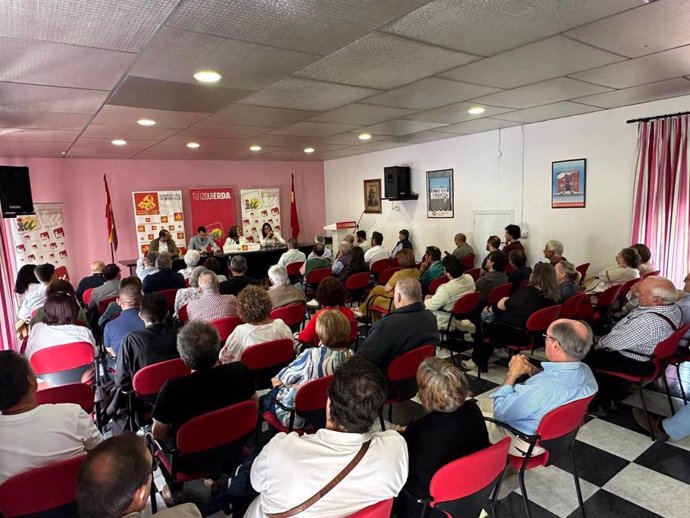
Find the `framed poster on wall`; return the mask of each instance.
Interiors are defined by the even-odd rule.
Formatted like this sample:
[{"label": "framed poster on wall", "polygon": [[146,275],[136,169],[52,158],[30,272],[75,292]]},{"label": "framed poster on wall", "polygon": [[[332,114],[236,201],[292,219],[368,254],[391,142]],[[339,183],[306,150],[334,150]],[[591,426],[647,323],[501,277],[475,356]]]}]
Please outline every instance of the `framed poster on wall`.
[{"label": "framed poster on wall", "polygon": [[552,208],[584,208],[586,203],[586,159],[577,159],[552,162],[552,188],[551,192]]},{"label": "framed poster on wall", "polygon": [[382,213],[381,194],[381,180],[378,179],[363,180],[364,198],[364,213]]},{"label": "framed poster on wall", "polygon": [[453,169],[446,169],[444,170],[427,171],[427,218],[454,218],[453,189]]}]

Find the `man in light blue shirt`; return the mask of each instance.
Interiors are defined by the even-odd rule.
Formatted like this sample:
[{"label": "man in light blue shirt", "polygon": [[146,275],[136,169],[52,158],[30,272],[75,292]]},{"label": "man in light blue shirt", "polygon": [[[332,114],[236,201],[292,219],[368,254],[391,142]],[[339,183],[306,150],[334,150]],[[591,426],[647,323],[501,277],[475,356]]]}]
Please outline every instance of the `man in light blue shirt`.
[{"label": "man in light blue shirt", "polygon": [[142,298],[141,286],[130,282],[121,287],[118,302],[122,310],[119,316],[106,324],[104,331],[104,344],[111,353],[116,356],[119,352],[122,341],[126,335],[135,330],[141,330],[145,328],[145,322],[139,317],[140,306]]},{"label": "man in light blue shirt", "polygon": [[188,250],[196,250],[206,254],[209,246],[216,252],[220,252],[220,248],[216,244],[208,233],[204,226],[200,226],[197,230],[198,233],[190,239],[188,246]]},{"label": "man in light blue shirt", "polygon": [[[573,401],[588,397],[596,393],[598,389],[597,384],[590,368],[581,361],[587,353],[592,343],[592,330],[582,322],[566,319],[559,319],[550,325],[545,336],[545,350],[548,361],[542,363],[543,370],[539,370],[523,355],[516,355],[511,359],[506,377],[503,385],[486,399],[479,401],[483,414],[505,423],[528,435],[535,434],[541,420],[548,412]],[[512,435],[501,427],[488,423],[490,440],[494,443],[507,436],[512,437],[511,454],[524,456],[527,451],[527,443]],[[530,376],[524,383],[517,383],[518,379],[524,375]],[[535,448],[534,452],[538,454],[543,450]]]}]

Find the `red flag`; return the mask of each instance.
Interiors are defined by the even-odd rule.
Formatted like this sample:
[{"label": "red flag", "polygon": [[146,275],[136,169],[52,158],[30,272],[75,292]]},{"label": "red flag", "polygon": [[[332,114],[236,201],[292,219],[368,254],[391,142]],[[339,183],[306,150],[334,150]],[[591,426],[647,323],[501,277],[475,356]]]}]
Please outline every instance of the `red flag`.
[{"label": "red flag", "polygon": [[291,228],[292,238],[297,239],[300,232],[300,228],[297,210],[296,199],[294,185],[294,175],[291,175],[292,179],[291,191],[290,196],[291,218],[290,224]]},{"label": "red flag", "polygon": [[118,241],[116,228],[114,215],[107,180],[106,176],[104,174],[104,179],[106,198],[105,214],[108,236],[108,241],[112,246],[114,250],[117,250],[118,245]]}]

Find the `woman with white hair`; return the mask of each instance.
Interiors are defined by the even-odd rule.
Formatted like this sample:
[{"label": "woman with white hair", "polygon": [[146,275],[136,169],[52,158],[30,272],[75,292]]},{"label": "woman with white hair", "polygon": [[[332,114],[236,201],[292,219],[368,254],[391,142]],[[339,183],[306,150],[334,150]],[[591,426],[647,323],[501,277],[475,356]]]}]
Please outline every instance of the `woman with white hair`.
[{"label": "woman with white hair", "polygon": [[189,278],[190,287],[177,290],[174,305],[174,316],[177,317],[179,309],[183,306],[186,306],[189,302],[201,298],[202,292],[199,287],[198,280],[200,275],[208,269],[202,266],[196,266],[193,270]]},{"label": "woman with white hair", "polygon": [[188,250],[184,256],[184,260],[187,267],[178,272],[183,276],[185,280],[189,279],[193,271],[198,264],[201,257],[201,253],[196,250]]},{"label": "woman with white hair", "polygon": [[272,285],[268,290],[268,294],[272,304],[273,309],[291,304],[298,303],[306,304],[306,297],[303,291],[290,283],[286,268],[280,265],[275,265],[268,269],[268,276]]}]

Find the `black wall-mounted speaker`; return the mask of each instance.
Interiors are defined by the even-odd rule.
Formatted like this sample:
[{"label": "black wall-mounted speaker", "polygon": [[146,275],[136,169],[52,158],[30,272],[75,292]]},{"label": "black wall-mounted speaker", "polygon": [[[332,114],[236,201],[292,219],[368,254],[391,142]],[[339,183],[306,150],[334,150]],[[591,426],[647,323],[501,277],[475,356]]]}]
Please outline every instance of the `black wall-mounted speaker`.
[{"label": "black wall-mounted speaker", "polygon": [[29,214],[33,214],[34,210],[31,191],[28,167],[0,166],[0,203],[3,218],[12,218],[18,215]]},{"label": "black wall-mounted speaker", "polygon": [[405,196],[409,196],[411,194],[410,181],[410,167],[403,166],[384,167],[384,192],[386,198],[393,198]]}]

